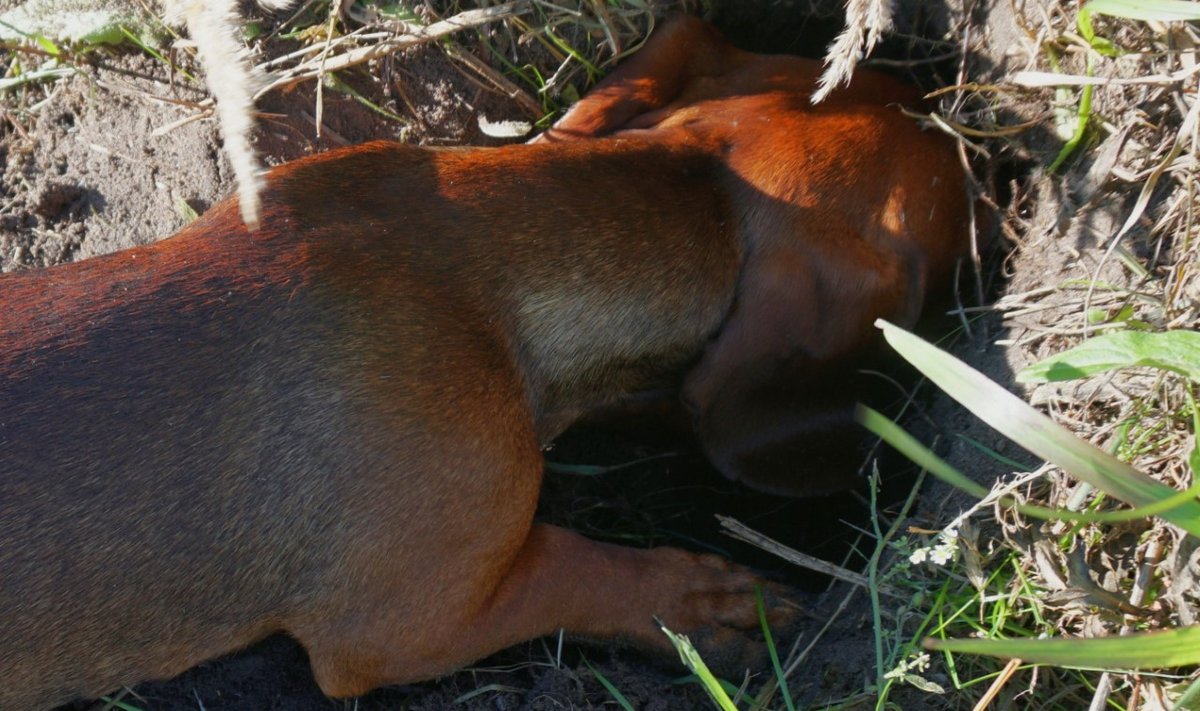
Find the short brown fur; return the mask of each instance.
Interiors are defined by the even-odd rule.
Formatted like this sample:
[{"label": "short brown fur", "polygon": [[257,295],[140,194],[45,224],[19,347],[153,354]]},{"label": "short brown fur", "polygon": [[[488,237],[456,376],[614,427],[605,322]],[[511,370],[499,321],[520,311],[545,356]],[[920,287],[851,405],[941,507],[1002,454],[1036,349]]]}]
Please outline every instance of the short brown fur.
[{"label": "short brown fur", "polygon": [[[699,20],[679,17],[535,144],[492,149],[423,149],[377,142],[288,164],[271,172],[258,233],[244,230],[235,201],[224,202],[169,240],[84,262],[0,278],[0,709],[44,708],[146,679],[165,678],[277,631],[292,633],[308,650],[319,685],[332,697],[443,674],[503,647],[556,630],[666,649],[653,615],[731,666],[753,655],[755,575],[712,557],[668,549],[636,550],[602,544],[532,520],[542,473],[541,448],[581,415],[631,393],[679,385],[706,451],[724,473],[773,491],[811,491],[795,453],[824,437],[822,387],[874,340],[870,323],[880,316],[909,324],[964,247],[966,203],[962,174],[946,141],[922,132],[890,103],[915,100],[910,89],[868,72],[818,108],[807,104],[818,66],[807,60],[740,53]],[[771,615],[786,623],[790,608],[775,599]]]}]

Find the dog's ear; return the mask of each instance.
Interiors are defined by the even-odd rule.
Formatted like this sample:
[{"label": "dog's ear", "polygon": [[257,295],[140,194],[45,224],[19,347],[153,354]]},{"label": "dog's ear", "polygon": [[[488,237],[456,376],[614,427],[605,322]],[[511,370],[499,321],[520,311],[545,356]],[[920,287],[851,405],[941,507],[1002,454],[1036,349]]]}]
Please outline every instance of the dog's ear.
[{"label": "dog's ear", "polygon": [[746,260],[734,306],[720,332],[685,379],[682,398],[692,414],[697,437],[708,458],[724,475],[766,492],[797,496],[822,494],[853,486],[855,473],[861,464],[865,433],[853,420],[854,405],[872,381],[857,370],[875,352],[879,337],[872,323],[879,317],[911,322],[919,308],[923,287],[906,255],[857,254],[851,246],[864,240],[831,240],[823,245],[763,246],[751,252]]},{"label": "dog's ear", "polygon": [[694,79],[716,76],[734,69],[747,54],[731,46],[711,24],[689,15],[675,15],[651,35],[645,46],[626,60],[574,106],[551,128],[529,142],[556,142],[603,136],[628,128],[644,128],[648,116],[680,99]]}]

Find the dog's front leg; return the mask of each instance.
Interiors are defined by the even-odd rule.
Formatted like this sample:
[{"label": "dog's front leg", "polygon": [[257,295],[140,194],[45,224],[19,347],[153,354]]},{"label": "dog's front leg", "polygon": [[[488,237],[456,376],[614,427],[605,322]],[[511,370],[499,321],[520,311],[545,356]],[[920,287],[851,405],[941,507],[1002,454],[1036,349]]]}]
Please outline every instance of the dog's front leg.
[{"label": "dog's front leg", "polygon": [[[767,647],[752,634],[760,628],[756,603],[758,588],[764,588],[768,619],[774,626],[792,623],[797,611],[778,596],[777,588],[749,571],[720,558],[670,548],[634,549],[593,541],[554,525],[534,525],[513,563],[485,603],[477,609],[443,617],[434,629],[421,630],[420,639],[386,638],[386,626],[374,625],[364,640],[361,629],[328,629],[320,647],[309,645],[314,671],[323,689],[332,696],[356,695],[381,685],[405,682],[444,674],[508,646],[562,629],[570,634],[596,639],[619,639],[652,651],[674,654],[667,637],[656,627],[656,618],[672,630],[689,636],[710,667],[733,676],[764,659]],[[464,578],[461,585],[475,584]]]},{"label": "dog's front leg", "polygon": [[677,15],[670,19],[650,37],[643,48],[622,63],[548,130],[530,142],[556,142],[603,136],[637,124],[638,117],[663,108],[681,99],[689,85],[698,78],[719,76],[734,69],[749,56],[728,43],[712,25],[693,16]]},{"label": "dog's front leg", "polygon": [[473,630],[480,633],[473,643],[480,652],[563,629],[570,633],[597,639],[622,639],[647,649],[671,652],[671,644],[655,622],[656,618],[672,630],[688,634],[722,669],[749,663],[766,649],[756,649],[745,631],[759,628],[755,592],[761,585],[775,606],[767,611],[780,624],[790,619],[790,608],[784,607],[764,580],[746,569],[715,556],[692,553],[668,547],[637,549],[597,542],[556,526],[536,524],[512,569]]}]

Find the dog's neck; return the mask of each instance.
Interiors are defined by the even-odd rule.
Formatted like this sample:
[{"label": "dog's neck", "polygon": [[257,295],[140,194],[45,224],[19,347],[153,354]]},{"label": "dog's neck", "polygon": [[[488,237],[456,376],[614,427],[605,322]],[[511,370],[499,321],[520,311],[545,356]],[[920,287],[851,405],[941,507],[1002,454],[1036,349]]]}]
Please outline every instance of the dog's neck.
[{"label": "dog's neck", "polygon": [[[639,282],[562,284],[542,290],[534,288],[521,297],[516,331],[518,355],[524,362],[540,439],[546,444],[582,415],[621,396],[651,387],[666,385],[698,356],[705,343],[719,327],[734,293],[732,287],[721,290],[697,287],[682,294],[650,279]],[[694,252],[686,252],[661,262],[664,272],[686,272]]]},{"label": "dog's neck", "polygon": [[554,155],[561,190],[587,197],[569,206],[572,222],[560,222],[560,214],[535,237],[515,236],[511,249],[526,253],[517,269],[507,266],[515,322],[511,325],[515,350],[524,370],[540,438],[548,443],[582,414],[632,392],[676,383],[679,374],[697,358],[726,316],[733,301],[743,251],[719,176],[706,155],[678,152],[668,146],[625,141],[594,141],[587,147],[587,169],[574,172],[592,182],[587,189],[571,184],[575,145],[568,156]]},{"label": "dog's neck", "polygon": [[732,303],[742,255],[736,223],[731,217],[725,167],[710,149],[658,137],[651,140],[605,139],[559,144],[521,145],[490,149],[420,149],[392,144],[369,144],[331,159],[308,159],[274,182],[266,203],[277,193],[295,225],[332,223],[325,205],[309,198],[317,190],[332,192],[349,183],[362,187],[338,206],[339,213],[355,216],[356,240],[333,234],[303,238],[317,250],[330,250],[324,280],[337,270],[348,289],[359,289],[365,273],[359,259],[384,268],[379,287],[392,299],[415,298],[414,283],[429,291],[422,298],[442,302],[449,311],[475,310],[516,358],[543,441],[550,440],[583,413],[625,394],[669,381],[699,356],[706,342],[719,328]]}]

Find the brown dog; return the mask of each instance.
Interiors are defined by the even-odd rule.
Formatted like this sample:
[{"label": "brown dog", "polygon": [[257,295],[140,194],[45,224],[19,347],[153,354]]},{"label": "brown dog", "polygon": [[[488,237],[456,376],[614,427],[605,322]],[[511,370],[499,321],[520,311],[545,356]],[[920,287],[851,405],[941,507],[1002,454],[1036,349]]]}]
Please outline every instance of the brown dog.
[{"label": "brown dog", "polygon": [[928,285],[943,277],[965,244],[963,175],[946,140],[922,132],[889,103],[914,100],[909,89],[869,72],[818,108],[807,104],[818,67],[811,61],[740,53],[697,19],[673,21],[536,145],[435,151],[379,142],[298,161],[271,172],[260,233],[245,232],[234,200],[222,203],[170,240],[88,261],[0,279],[0,709],[39,708],[179,671],[283,629],[306,646],[319,686],[330,696],[357,695],[379,685],[433,677],[517,642],[558,630],[666,649],[653,617],[692,637],[712,659],[741,660],[756,620],[755,576],[718,559],[670,549],[635,550],[592,542],[560,528],[531,523],[543,470],[540,448],[582,413],[628,393],[678,383],[707,451],[722,471],[768,489],[804,489],[806,473],[793,453],[821,429],[819,412],[803,400],[848,357],[871,344],[873,319],[914,320]]}]

